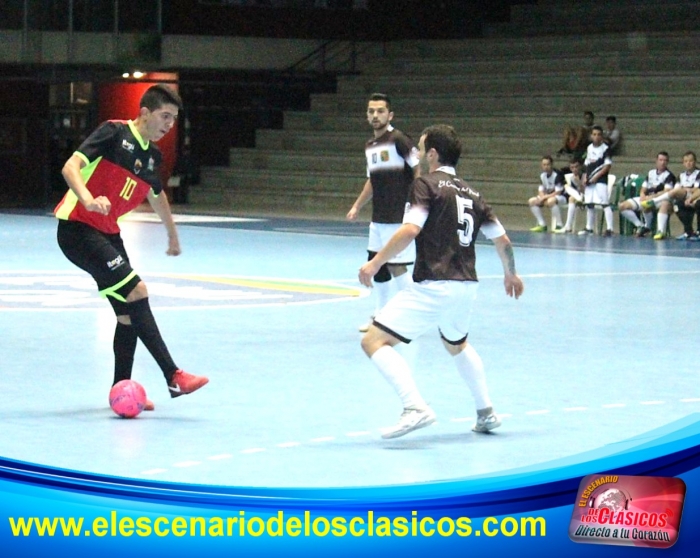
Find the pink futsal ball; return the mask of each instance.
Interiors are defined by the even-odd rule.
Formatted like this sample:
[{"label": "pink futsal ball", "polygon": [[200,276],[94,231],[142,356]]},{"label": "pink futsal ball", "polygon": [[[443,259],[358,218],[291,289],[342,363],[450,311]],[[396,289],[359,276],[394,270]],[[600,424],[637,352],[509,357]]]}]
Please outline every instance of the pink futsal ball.
[{"label": "pink futsal ball", "polygon": [[139,415],[143,410],[147,400],[145,389],[138,382],[131,380],[122,380],[113,386],[110,391],[109,398],[110,408],[119,416],[123,418],[133,418]]}]

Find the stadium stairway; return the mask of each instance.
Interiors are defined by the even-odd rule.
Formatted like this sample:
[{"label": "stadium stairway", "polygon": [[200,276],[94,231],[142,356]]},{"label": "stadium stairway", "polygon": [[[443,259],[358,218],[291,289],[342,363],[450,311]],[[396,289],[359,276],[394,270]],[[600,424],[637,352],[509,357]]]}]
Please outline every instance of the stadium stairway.
[{"label": "stadium stairway", "polygon": [[[700,32],[682,31],[671,34],[664,32],[614,33],[584,36],[487,37],[473,40],[388,43],[385,56],[366,64],[359,75],[340,76],[336,93],[313,95],[309,112],[285,112],[283,130],[258,129],[255,149],[231,149],[229,166],[202,168],[202,183],[191,188],[192,207],[215,208],[239,213],[321,217],[343,219],[365,181],[364,143],[372,133],[364,117],[367,96],[376,90],[391,95],[395,112],[394,125],[416,139],[425,126],[436,123],[453,124],[463,139],[465,149],[458,171],[484,194],[510,229],[524,229],[533,225],[526,201],[537,189],[541,155],[555,153],[561,145],[563,128],[568,124],[581,125],[584,110],[594,111],[597,124],[603,125],[606,115],[615,115],[623,137],[622,153],[615,158],[612,172],[619,177],[632,173],[645,173],[653,167],[657,151],[669,151],[672,171],[679,174],[683,152],[700,149],[696,92],[700,83]],[[555,167],[565,167],[567,160],[555,158]],[[370,212],[365,208],[361,216],[367,220]]]}]

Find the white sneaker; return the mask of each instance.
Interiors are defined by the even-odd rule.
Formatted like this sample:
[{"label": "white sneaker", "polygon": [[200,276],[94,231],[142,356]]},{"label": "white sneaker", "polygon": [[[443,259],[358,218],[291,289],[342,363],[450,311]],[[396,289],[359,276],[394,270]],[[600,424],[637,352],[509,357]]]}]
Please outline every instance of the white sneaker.
[{"label": "white sneaker", "polygon": [[495,413],[492,413],[484,417],[478,415],[477,420],[472,429],[475,432],[485,433],[490,431],[501,426],[501,422]]},{"label": "white sneaker", "polygon": [[405,408],[398,422],[395,426],[382,429],[382,438],[387,439],[397,438],[405,435],[415,430],[426,427],[434,423],[436,419],[435,413],[428,407],[424,409],[413,409]]}]

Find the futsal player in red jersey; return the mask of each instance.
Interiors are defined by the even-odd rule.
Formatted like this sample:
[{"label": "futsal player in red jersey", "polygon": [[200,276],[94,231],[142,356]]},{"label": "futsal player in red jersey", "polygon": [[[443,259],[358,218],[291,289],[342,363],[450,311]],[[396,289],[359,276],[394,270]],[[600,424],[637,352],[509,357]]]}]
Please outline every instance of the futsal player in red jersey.
[{"label": "futsal player in red jersey", "polygon": [[[117,218],[138,207],[146,198],[166,227],[168,236],[167,255],[178,256],[181,250],[177,232],[159,174],[163,154],[154,143],[164,137],[175,124],[182,102],[178,94],[165,85],[158,84],[149,88],[141,98],[138,116],[134,121],[105,121],[86,139],[64,165],[62,174],[70,188],[54,211],[58,221],[57,239],[60,249],[71,262],[91,275],[97,283],[100,294],[111,303],[117,319],[113,347],[115,357],[114,384],[131,377],[134,355],[138,338],[144,344],[163,372],[171,397],[176,397],[194,392],[208,382],[208,378],[187,373],[175,364],[160,333],[150,307],[146,285],[132,268],[121,238]],[[145,410],[153,410],[154,404],[148,399]]]},{"label": "futsal player in red jersey", "polygon": [[468,385],[475,401],[477,418],[472,429],[477,432],[487,432],[501,425],[489,397],[483,364],[477,352],[467,341],[472,310],[477,292],[475,241],[479,230],[494,243],[504,269],[504,286],[507,295],[518,299],[523,292],[524,284],[516,272],[512,246],[504,228],[480,194],[456,176],[455,168],[461,153],[462,145],[452,126],[438,125],[427,128],[421,135],[419,146],[421,174],[411,185],[407,210],[400,228],[374,257],[360,268],[359,281],[366,286],[371,286],[373,278],[383,264],[415,239],[416,257],[412,284],[394,296],[378,314],[362,340],[362,349],[394,389],[402,402],[404,410],[397,424],[382,431],[383,438],[396,438],[433,423],[437,417],[418,391],[408,363],[393,347],[400,342],[408,343],[434,327],[438,328],[446,350],[451,355],[458,372]]}]

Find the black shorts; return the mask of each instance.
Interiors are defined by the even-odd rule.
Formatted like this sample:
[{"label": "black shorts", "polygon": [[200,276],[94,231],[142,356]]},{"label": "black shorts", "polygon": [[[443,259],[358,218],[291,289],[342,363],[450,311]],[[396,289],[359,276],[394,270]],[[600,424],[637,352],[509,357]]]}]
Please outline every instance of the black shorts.
[{"label": "black shorts", "polygon": [[106,297],[112,305],[117,315],[127,314],[123,306],[128,295],[141,280],[131,266],[120,235],[116,234],[106,234],[86,224],[75,221],[59,220],[57,234],[58,245],[68,260],[91,275],[97,284],[100,295]]}]

